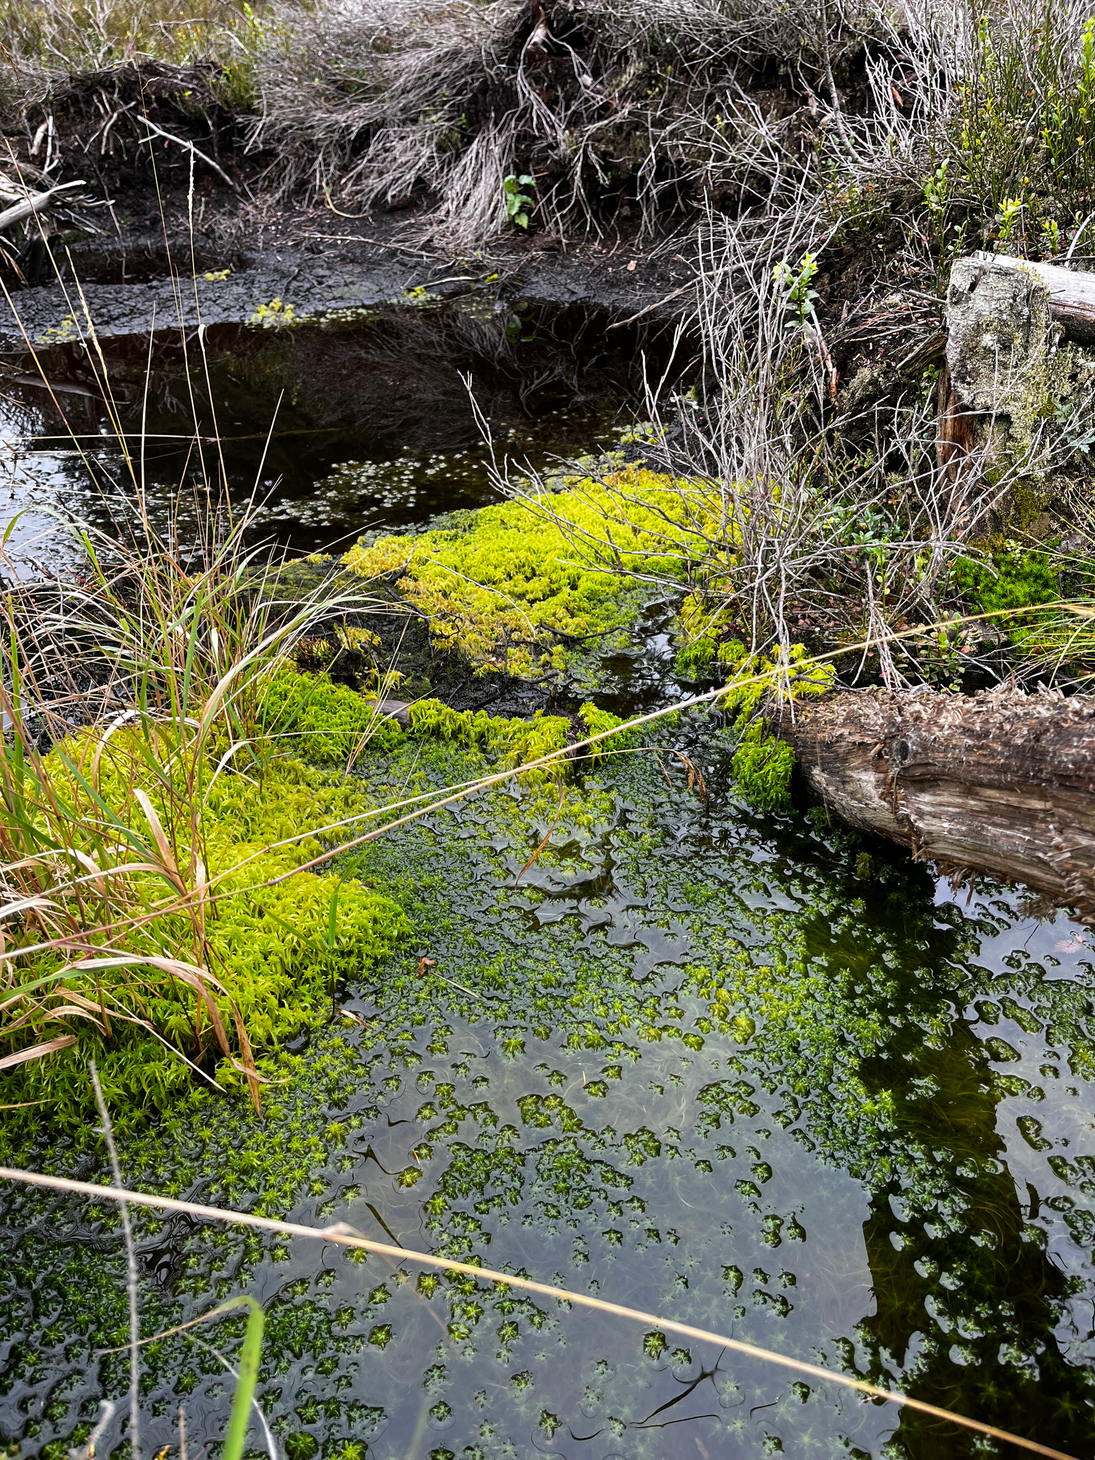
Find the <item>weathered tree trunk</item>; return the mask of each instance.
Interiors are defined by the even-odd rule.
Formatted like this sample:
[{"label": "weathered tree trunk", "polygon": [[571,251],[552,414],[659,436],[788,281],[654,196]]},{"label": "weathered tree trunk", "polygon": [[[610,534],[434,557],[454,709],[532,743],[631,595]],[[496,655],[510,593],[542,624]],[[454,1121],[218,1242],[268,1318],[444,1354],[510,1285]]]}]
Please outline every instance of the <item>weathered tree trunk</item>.
[{"label": "weathered tree trunk", "polygon": [[[1088,425],[1095,357],[1095,274],[980,252],[953,262],[946,306],[948,336],[938,435],[939,459],[982,532],[1004,530],[1014,517],[1026,531],[1046,504],[1049,477],[1076,447]],[[983,496],[1000,482],[995,499],[986,505]]]},{"label": "weathered tree trunk", "polygon": [[975,270],[982,275],[992,271],[998,274],[1032,278],[1047,289],[1049,316],[1062,327],[1067,338],[1081,345],[1095,345],[1095,274],[1059,266],[993,254],[978,254],[970,257]]},{"label": "weathered tree trunk", "polygon": [[923,692],[840,692],[795,709],[794,721],[786,708],[771,715],[772,727],[796,749],[801,771],[810,790],[841,819],[857,829],[885,835],[909,847],[917,858],[937,860],[946,871],[980,871],[1007,881],[1022,882],[1057,905],[1075,908],[1087,920],[1095,918],[1095,698],[1001,690],[970,696]]}]

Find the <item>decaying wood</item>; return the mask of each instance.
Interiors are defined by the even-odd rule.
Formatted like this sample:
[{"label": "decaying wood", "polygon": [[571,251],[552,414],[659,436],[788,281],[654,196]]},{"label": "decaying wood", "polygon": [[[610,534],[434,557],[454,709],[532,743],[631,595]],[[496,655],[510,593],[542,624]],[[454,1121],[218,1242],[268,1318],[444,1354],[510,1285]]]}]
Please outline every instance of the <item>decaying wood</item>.
[{"label": "decaying wood", "polygon": [[381,699],[377,705],[377,712],[379,716],[393,720],[403,729],[407,729],[410,724],[410,703],[392,699]]},{"label": "decaying wood", "polygon": [[997,254],[975,254],[971,258],[981,272],[990,271],[1001,275],[1011,273],[1033,277],[1048,290],[1049,316],[1062,326],[1068,338],[1082,345],[1095,345],[1095,273]]},{"label": "decaying wood", "polygon": [[807,787],[839,818],[857,829],[887,836],[909,847],[917,858],[936,860],[948,871],[984,872],[1006,881],[1023,883],[1059,906],[1075,908],[1087,921],[1095,918],[1095,697],[1000,690],[969,696],[920,691],[839,692],[795,709],[793,721],[786,707],[769,715],[773,728],[794,747]]},{"label": "decaying wood", "polygon": [[[1091,387],[1095,366],[1095,274],[984,252],[958,258],[952,264],[946,304],[947,341],[937,444],[939,461],[952,485],[961,488],[974,519],[984,516],[984,489],[1005,483],[982,530],[1003,531],[1012,515],[1029,513],[1031,494],[1040,495],[1055,453],[1067,446],[1067,434],[1089,418]],[[1023,481],[1022,503],[1012,498],[1007,482]],[[1070,426],[1052,420],[1055,409]]]},{"label": "decaying wood", "polygon": [[85,186],[82,180],[62,184],[38,193],[28,193],[25,198],[0,212],[0,233],[11,226],[47,209],[64,193]]}]

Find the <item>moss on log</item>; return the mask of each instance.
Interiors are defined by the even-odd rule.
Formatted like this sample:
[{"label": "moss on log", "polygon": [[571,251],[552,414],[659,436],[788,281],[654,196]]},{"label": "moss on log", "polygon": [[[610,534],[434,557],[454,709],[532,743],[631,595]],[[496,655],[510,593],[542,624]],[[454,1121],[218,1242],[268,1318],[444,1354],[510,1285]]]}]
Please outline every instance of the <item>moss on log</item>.
[{"label": "moss on log", "polygon": [[1030,695],[1005,689],[968,696],[922,691],[839,692],[796,709],[793,721],[786,709],[771,715],[772,728],[794,747],[806,786],[839,818],[857,829],[887,836],[909,847],[917,858],[936,860],[948,872],[984,872],[1006,881],[1021,882],[1057,905],[1075,908],[1086,920],[1095,920],[1095,697],[1065,697],[1052,690]]}]

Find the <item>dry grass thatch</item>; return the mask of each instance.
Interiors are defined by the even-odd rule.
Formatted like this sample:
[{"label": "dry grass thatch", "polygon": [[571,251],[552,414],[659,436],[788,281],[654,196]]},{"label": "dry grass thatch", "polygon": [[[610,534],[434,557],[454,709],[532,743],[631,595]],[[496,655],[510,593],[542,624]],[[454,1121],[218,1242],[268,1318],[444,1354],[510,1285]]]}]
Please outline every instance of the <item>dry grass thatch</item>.
[{"label": "dry grass thatch", "polygon": [[485,5],[472,0],[339,0],[311,12],[276,5],[256,67],[263,108],[252,143],[276,151],[281,186],[362,205],[399,206],[420,195],[435,198],[430,235],[474,246],[494,234],[506,220],[503,180],[513,172],[534,176],[541,224],[563,235],[620,209],[650,231],[665,213],[704,194],[737,211],[767,201],[802,169],[805,122],[831,110],[833,50],[859,41],[844,15],[800,3],[640,0],[498,0]]}]

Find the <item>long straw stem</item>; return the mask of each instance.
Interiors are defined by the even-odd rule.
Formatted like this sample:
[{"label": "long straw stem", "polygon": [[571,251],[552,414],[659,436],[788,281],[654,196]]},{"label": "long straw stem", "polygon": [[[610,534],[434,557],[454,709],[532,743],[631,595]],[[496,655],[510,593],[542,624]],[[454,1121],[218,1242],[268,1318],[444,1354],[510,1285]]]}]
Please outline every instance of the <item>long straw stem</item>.
[{"label": "long straw stem", "polygon": [[1064,1452],[907,1395],[723,1335],[581,1293],[500,1271],[367,1239],[343,1223],[322,1229],[152,1194],[123,1190],[36,1172],[0,1167],[0,1179],[98,1199],[108,1199],[207,1220],[249,1227],[285,1236],[324,1241],[401,1261],[471,1276],[478,1281],[492,1282],[663,1329],[694,1341],[708,1342],[744,1356],[766,1362],[823,1383],[836,1384],[874,1399],[919,1412],[1053,1460],[1077,1460]]},{"label": "long straw stem", "polygon": [[123,1195],[118,1199],[126,1252],[129,1331],[130,1390],[130,1441],[133,1460],[141,1460],[139,1406],[140,1400],[139,1325],[138,1299],[139,1295],[139,1273],[127,1200],[125,1199],[120,1164],[113,1136],[113,1130],[95,1062],[90,1059],[89,1068],[108,1152],[115,1188]]}]

